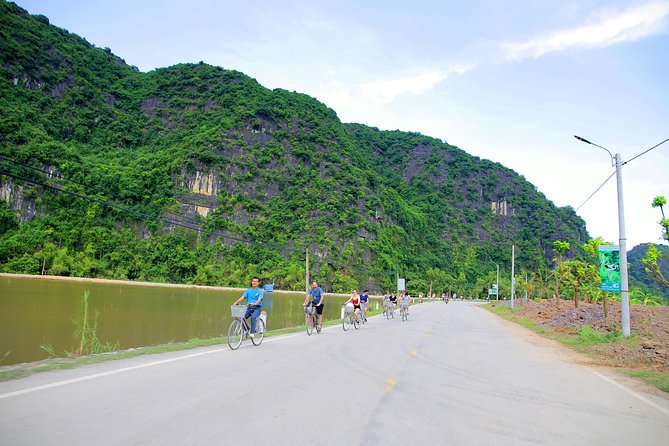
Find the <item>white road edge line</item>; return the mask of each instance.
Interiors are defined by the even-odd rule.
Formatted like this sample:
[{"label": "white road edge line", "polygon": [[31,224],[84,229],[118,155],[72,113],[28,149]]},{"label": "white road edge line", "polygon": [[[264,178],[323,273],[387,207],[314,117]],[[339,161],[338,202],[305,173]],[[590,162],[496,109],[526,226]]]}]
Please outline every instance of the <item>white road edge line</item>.
[{"label": "white road edge line", "polygon": [[594,370],[590,369],[591,372],[602,379],[615,386],[634,397],[647,404],[653,407],[659,411],[669,416],[669,410],[661,406],[646,398],[634,391],[620,384],[600,373]]},{"label": "white road edge line", "polygon": [[[0,400],[29,393],[81,382],[121,373],[168,363],[215,353],[219,353],[230,349],[226,347],[219,349],[211,350],[163,360],[137,365],[81,377],[77,378],[29,388],[3,394],[0,394]],[[275,340],[290,338],[302,334],[301,332],[292,334],[274,337],[264,340],[264,343],[271,342]]]}]

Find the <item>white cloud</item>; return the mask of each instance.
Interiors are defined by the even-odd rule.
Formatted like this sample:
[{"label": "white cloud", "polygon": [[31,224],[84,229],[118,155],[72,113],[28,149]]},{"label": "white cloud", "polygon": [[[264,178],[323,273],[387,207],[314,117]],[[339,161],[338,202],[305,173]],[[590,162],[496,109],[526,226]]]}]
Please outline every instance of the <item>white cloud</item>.
[{"label": "white cloud", "polygon": [[444,80],[451,74],[463,74],[472,69],[473,66],[461,63],[452,66],[445,70],[429,70],[417,75],[388,80],[381,80],[369,83],[361,84],[355,88],[368,100],[378,103],[386,104],[391,102],[399,96],[407,94],[420,95],[432,89],[438,84]]},{"label": "white cloud", "polygon": [[635,40],[656,33],[662,28],[665,17],[669,14],[669,2],[652,2],[616,15],[605,17],[597,23],[576,28],[559,31],[524,42],[503,44],[505,60],[519,60],[529,58],[536,58],[549,53],[567,50],[573,48],[589,48],[604,47]]}]

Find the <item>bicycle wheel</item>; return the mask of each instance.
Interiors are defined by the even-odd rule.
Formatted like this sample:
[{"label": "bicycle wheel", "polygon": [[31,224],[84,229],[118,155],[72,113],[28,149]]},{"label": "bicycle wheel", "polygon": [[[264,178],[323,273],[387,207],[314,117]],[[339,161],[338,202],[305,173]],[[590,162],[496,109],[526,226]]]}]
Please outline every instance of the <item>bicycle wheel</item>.
[{"label": "bicycle wheel", "polygon": [[406,309],[403,309],[402,312],[402,321],[406,321],[407,319],[407,313]]},{"label": "bicycle wheel", "polygon": [[356,318],[352,316],[352,323],[354,327],[356,330],[359,329],[360,325],[360,317]]},{"label": "bicycle wheel", "polygon": [[344,331],[346,331],[350,328],[351,324],[351,320],[349,316],[347,315],[345,315],[342,321],[342,327]]},{"label": "bicycle wheel", "polygon": [[314,315],[312,314],[307,314],[306,317],[306,331],[308,335],[311,335],[313,331],[314,327]]},{"label": "bicycle wheel", "polygon": [[244,332],[241,320],[235,318],[231,323],[228,330],[228,336],[227,338],[228,344],[231,350],[235,350],[239,348],[242,342]]},{"label": "bicycle wheel", "polygon": [[251,340],[252,340],[253,345],[258,346],[261,344],[264,338],[265,330],[265,324],[263,320],[259,318],[256,321],[256,331],[254,335]]},{"label": "bicycle wheel", "polygon": [[389,308],[388,308],[384,311],[386,311],[386,315],[387,319],[390,319],[391,315],[391,312]]}]

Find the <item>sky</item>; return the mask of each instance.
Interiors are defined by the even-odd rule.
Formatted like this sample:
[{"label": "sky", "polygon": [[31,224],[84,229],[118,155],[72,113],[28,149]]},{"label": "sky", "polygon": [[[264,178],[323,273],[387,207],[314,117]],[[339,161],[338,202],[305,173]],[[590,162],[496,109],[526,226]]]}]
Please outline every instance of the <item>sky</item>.
[{"label": "sky", "polygon": [[589,235],[619,244],[617,185],[615,175],[588,200],[613,172],[612,157],[604,149],[576,140],[576,134],[621,156],[621,169],[627,249],[646,242],[661,243],[660,209],[650,207],[655,196],[662,195],[669,199],[669,141],[641,156],[634,157],[669,138],[669,0],[505,0],[435,1],[361,0],[193,0],[189,1],[161,0],[94,2],[87,0],[19,0],[15,2],[32,14],[44,14],[50,22],[112,52],[143,72],[180,63],[201,62],[241,71],[269,89],[281,88],[310,95],[332,108],[343,122],[358,122],[384,130],[412,131],[440,139],[475,156],[501,163],[522,175],[557,206],[572,206],[586,223]]}]

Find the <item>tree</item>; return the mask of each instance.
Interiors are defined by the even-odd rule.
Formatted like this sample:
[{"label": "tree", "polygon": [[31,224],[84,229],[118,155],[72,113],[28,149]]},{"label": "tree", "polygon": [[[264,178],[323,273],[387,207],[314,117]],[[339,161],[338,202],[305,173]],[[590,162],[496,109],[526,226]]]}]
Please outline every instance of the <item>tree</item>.
[{"label": "tree", "polygon": [[652,208],[659,207],[662,214],[662,218],[659,223],[663,228],[664,233],[662,236],[665,240],[669,240],[669,219],[667,219],[664,213],[663,207],[666,203],[666,198],[663,196],[658,196],[654,198],[652,204]]},{"label": "tree", "polygon": [[598,269],[593,265],[584,261],[578,260],[570,260],[572,261],[567,261],[562,264],[562,281],[572,288],[574,297],[574,306],[578,308],[581,293],[593,282],[599,278]]},{"label": "tree", "polygon": [[669,288],[669,281],[664,276],[661,270],[660,265],[663,260],[662,254],[653,244],[649,244],[647,253],[645,258],[641,260],[645,267],[645,271],[653,277],[653,279],[660,283]]},{"label": "tree", "polygon": [[[645,267],[645,271],[656,281],[669,288],[669,280],[666,279],[662,273],[660,265],[663,260],[663,255],[653,244],[649,244],[648,250],[645,257],[642,261]],[[669,219],[666,218],[664,212],[663,207],[666,203],[666,198],[663,196],[656,196],[652,203],[652,207],[659,207],[662,214],[662,218],[660,224],[663,228],[662,238],[669,240]]]},{"label": "tree", "polygon": [[559,308],[561,278],[563,273],[563,258],[564,254],[570,247],[569,242],[557,240],[553,242],[553,246],[555,250],[558,254],[558,256],[555,260],[557,261],[557,266],[553,272],[556,280],[555,285],[556,303]]}]

